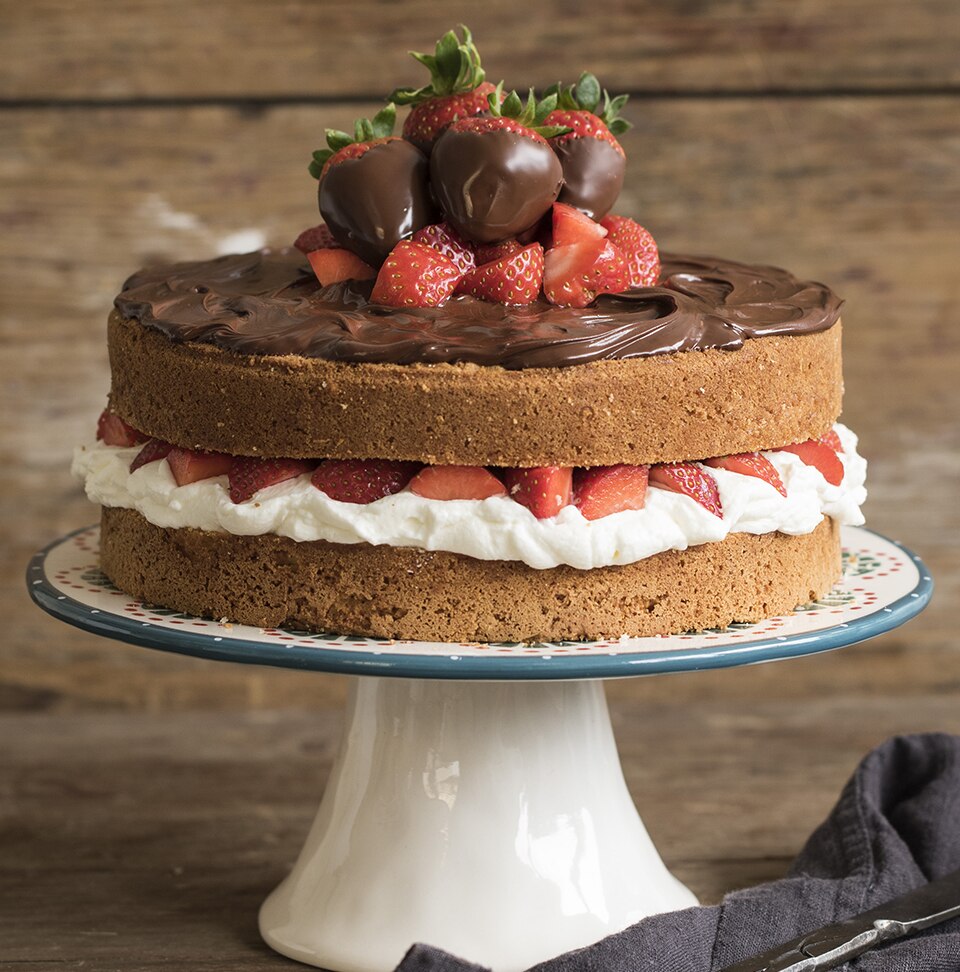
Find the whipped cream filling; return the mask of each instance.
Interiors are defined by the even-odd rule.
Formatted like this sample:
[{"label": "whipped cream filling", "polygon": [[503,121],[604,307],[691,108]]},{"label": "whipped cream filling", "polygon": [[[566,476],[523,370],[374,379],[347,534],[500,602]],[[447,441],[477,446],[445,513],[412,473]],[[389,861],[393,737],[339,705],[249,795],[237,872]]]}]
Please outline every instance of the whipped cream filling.
[{"label": "whipped cream filling", "polygon": [[632,563],[662,552],[721,540],[731,533],[804,535],[813,531],[825,515],[847,525],[862,525],[866,461],[856,453],[857,438],[845,425],[835,425],[843,446],[844,479],[837,487],[827,483],[821,473],[789,452],[763,452],[774,465],[787,489],[786,498],[764,480],[710,467],[719,487],[724,517],[718,518],[687,496],[650,486],[642,510],[624,511],[589,522],[571,505],[552,518],[539,521],[527,508],[504,495],[481,500],[436,500],[420,497],[407,490],[365,505],[335,501],[311,484],[309,473],[263,490],[244,503],[236,504],[229,499],[225,475],[178,487],[165,460],[152,462],[131,473],[128,466],[142,447],[122,448],[97,443],[76,448],[71,471],[84,482],[88,498],[105,506],[134,509],[159,528],[192,528],[242,535],[277,534],[299,542],[321,540],[345,544],[365,543],[447,551],[479,559],[521,561],[533,568],[546,569],[564,564],[583,569]]}]

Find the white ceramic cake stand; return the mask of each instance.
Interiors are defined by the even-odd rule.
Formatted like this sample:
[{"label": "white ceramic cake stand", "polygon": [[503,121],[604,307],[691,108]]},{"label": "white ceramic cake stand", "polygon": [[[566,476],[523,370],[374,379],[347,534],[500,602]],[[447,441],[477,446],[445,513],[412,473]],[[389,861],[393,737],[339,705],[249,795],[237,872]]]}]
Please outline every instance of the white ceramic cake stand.
[{"label": "white ceramic cake stand", "polygon": [[33,558],[27,572],[33,599],[49,613],[84,629],[134,644],[207,658],[350,674],[353,678],[343,740],[317,816],[291,875],[265,900],[260,913],[260,932],[273,949],[303,962],[338,972],[389,972],[415,941],[428,942],[502,972],[511,972],[599,939],[647,916],[696,904],[695,897],[667,871],[641,822],[623,778],[602,688],[602,678],[686,671],[770,661],[842,647],[883,633],[919,613],[931,596],[932,580],[920,560],[901,546],[863,529],[844,530],[846,577],[829,596],[786,617],[699,634],[609,642],[540,644],[439,644],[389,641],[221,624],[136,603],[110,585],[99,569],[96,527],[67,536]]}]

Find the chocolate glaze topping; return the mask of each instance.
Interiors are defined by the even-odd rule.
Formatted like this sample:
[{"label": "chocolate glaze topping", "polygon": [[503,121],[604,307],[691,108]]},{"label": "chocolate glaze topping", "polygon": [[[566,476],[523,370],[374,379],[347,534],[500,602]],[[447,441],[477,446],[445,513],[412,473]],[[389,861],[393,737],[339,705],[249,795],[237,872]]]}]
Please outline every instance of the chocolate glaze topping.
[{"label": "chocolate glaze topping", "polygon": [[182,263],[145,269],[130,277],[114,303],[120,313],[179,342],[198,341],[243,354],[301,355],[345,362],[415,363],[470,362],[514,369],[569,366],[604,359],[618,359],[709,348],[736,350],[748,339],[777,335],[801,335],[828,329],[838,319],[841,300],[824,284],[800,281],[784,270],[704,257],[664,255],[660,286],[601,296],[588,308],[560,308],[541,301],[525,307],[510,307],[457,295],[441,307],[413,311],[370,304],[371,281],[319,287],[304,257],[294,249],[226,256],[207,262]]}]

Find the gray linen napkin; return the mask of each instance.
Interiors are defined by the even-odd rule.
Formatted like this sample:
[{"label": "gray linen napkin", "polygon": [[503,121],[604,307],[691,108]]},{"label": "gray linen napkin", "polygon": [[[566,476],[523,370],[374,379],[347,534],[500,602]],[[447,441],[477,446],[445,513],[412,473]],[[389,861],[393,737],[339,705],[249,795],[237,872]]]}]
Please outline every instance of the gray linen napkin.
[{"label": "gray linen napkin", "polygon": [[[960,738],[942,733],[894,737],[870,753],[859,765],[826,821],[812,835],[784,879],[727,895],[721,904],[652,916],[596,944],[537,965],[531,972],[711,972],[830,923],[844,919],[889,900],[960,867]],[[960,918],[868,953],[844,967],[859,972],[960,972]],[[424,944],[413,945],[395,972],[487,972],[481,967]]]}]

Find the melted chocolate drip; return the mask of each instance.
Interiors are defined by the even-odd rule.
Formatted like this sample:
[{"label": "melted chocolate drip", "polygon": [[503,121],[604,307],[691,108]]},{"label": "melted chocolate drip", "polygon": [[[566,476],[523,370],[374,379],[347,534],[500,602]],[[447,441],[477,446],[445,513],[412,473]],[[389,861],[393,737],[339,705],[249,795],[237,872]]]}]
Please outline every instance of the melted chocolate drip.
[{"label": "melted chocolate drip", "polygon": [[318,201],[321,214],[337,241],[375,267],[379,266],[400,240],[408,237],[424,226],[436,221],[437,215],[429,190],[427,157],[408,141],[393,139],[373,147],[358,158],[346,160],[330,168],[319,184]]},{"label": "melted chocolate drip", "polygon": [[564,183],[557,200],[574,206],[598,222],[611,210],[623,186],[626,164],[625,158],[608,142],[593,137],[554,140],[553,146],[562,166]]},{"label": "melted chocolate drip", "polygon": [[430,159],[431,186],[449,222],[466,238],[483,243],[496,242],[519,235],[534,226],[553,204],[562,186],[562,169],[557,157],[548,144],[516,133],[503,131],[481,133],[448,129],[435,143]]},{"label": "melted chocolate drip", "polygon": [[372,282],[351,282],[320,288],[303,256],[292,248],[145,269],[131,276],[115,302],[119,312],[180,342],[198,341],[243,354],[301,355],[345,362],[415,363],[468,362],[514,369],[569,366],[604,359],[618,359],[709,348],[736,350],[748,339],[777,335],[801,335],[828,329],[838,319],[841,300],[824,284],[801,281],[779,268],[752,266],[713,258],[665,255],[660,286],[601,296],[588,308],[561,308],[542,301],[520,308],[491,303],[456,295],[441,307],[410,310],[380,306],[368,301]]}]

